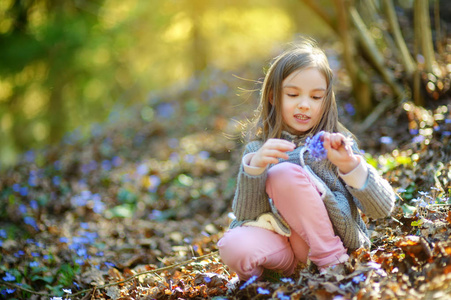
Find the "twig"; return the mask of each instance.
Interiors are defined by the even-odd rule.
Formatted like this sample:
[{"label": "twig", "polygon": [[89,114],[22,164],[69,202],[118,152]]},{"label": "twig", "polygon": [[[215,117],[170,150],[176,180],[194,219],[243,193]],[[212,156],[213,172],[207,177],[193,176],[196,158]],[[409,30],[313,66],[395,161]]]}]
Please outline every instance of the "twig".
[{"label": "twig", "polygon": [[[102,289],[108,287],[125,283],[134,279],[142,275],[150,274],[170,269],[180,266],[188,264],[204,258],[213,256],[219,253],[216,251],[202,256],[196,257],[194,257],[189,260],[168,266],[160,268],[153,270],[141,272],[134,275],[121,281],[116,282],[98,286],[96,286],[93,288]],[[83,290],[78,292],[71,295],[69,296],[72,297],[77,296],[83,293],[85,293],[93,289],[91,288],[89,289]]]},{"label": "twig", "polygon": [[16,288],[33,294],[45,296],[49,296],[49,294],[47,293],[41,292],[37,292],[21,286],[17,285],[16,284],[4,281],[5,282],[1,282],[2,285],[8,285],[8,286]]},{"label": "twig", "polygon": [[[188,260],[168,266],[148,271],[141,272],[133,275],[130,277],[123,280],[119,281],[98,286],[80,291],[69,295],[65,295],[66,298],[71,298],[85,293],[90,292],[96,289],[102,289],[108,287],[125,283],[134,279],[142,275],[150,274],[162,271],[171,269],[179,266],[186,265],[193,262],[218,254],[218,251],[216,251],[211,253],[197,257],[194,257]],[[53,295],[47,293],[34,291],[9,282],[4,282],[0,283],[3,284],[34,294],[49,297]]]}]

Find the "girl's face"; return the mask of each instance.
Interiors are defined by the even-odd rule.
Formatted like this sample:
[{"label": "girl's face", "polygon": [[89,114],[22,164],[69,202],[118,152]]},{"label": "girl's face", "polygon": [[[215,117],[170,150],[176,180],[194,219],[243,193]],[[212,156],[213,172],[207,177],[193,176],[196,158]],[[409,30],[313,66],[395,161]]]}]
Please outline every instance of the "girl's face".
[{"label": "girl's face", "polygon": [[291,133],[296,135],[306,133],[311,129],[320,121],[322,113],[322,104],[326,95],[327,87],[327,83],[323,74],[316,68],[311,67],[309,68],[296,70],[283,80],[282,85],[282,115],[285,129]]}]

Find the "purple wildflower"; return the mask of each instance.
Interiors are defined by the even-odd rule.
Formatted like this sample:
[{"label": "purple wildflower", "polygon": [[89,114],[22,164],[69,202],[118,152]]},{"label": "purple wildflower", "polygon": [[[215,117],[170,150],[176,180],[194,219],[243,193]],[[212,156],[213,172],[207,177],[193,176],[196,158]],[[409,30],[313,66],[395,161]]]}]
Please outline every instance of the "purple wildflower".
[{"label": "purple wildflower", "polygon": [[295,284],[294,280],[290,278],[281,278],[280,280],[285,283]]},{"label": "purple wildflower", "polygon": [[61,182],[61,180],[60,176],[54,176],[52,179],[52,181],[55,186],[59,186]]},{"label": "purple wildflower", "polygon": [[37,225],[36,221],[33,217],[27,216],[25,217],[24,218],[24,223],[31,226],[36,230],[40,230],[39,229]]},{"label": "purple wildflower", "polygon": [[5,272],[5,276],[1,279],[6,282],[14,281],[16,280],[15,276],[14,276],[8,272]]},{"label": "purple wildflower", "polygon": [[29,264],[30,267],[34,268],[39,266],[39,262],[35,261],[31,262]]},{"label": "purple wildflower", "polygon": [[388,145],[393,143],[393,139],[391,137],[387,136],[383,136],[380,138],[380,142],[383,144],[387,144]]},{"label": "purple wildflower", "polygon": [[30,202],[30,206],[33,210],[37,210],[39,207],[38,202],[35,200],[31,200]]},{"label": "purple wildflower", "polygon": [[324,147],[323,142],[324,141],[320,138],[324,135],[325,131],[321,131],[312,137],[308,137],[306,141],[306,145],[307,149],[315,160],[319,161],[327,158],[327,151]]},{"label": "purple wildflower", "polygon": [[257,290],[258,293],[264,295],[270,294],[270,291],[261,287],[258,287]]},{"label": "purple wildflower", "polygon": [[241,290],[245,288],[256,281],[258,277],[259,276],[255,276],[255,275],[251,277],[240,287],[240,291]]},{"label": "purple wildflower", "polygon": [[352,281],[357,284],[366,280],[366,276],[362,273],[358,275],[353,278]]},{"label": "purple wildflower", "polygon": [[421,135],[417,135],[419,136],[415,136],[412,140],[412,143],[420,143],[425,140],[425,137]]}]

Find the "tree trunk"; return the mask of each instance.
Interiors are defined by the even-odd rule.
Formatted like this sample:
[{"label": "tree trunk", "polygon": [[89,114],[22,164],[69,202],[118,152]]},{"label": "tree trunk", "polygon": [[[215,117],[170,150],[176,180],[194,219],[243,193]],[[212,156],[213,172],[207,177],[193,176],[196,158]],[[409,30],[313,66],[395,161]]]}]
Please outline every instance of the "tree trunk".
[{"label": "tree trunk", "polygon": [[406,73],[408,77],[412,80],[413,73],[416,69],[415,62],[410,54],[404,39],[401,32],[396,14],[392,0],[383,0],[383,8],[384,8],[388,23],[393,34],[395,43],[400,52],[400,58],[403,64]]},{"label": "tree trunk", "polygon": [[344,62],[352,83],[353,92],[356,102],[356,108],[358,115],[360,118],[364,117],[370,113],[372,109],[371,92],[368,76],[359,66],[356,61],[356,45],[355,40],[352,35],[352,31],[350,27],[347,7],[353,5],[348,1],[338,0],[334,0],[337,13],[337,29],[343,45],[343,56]]}]

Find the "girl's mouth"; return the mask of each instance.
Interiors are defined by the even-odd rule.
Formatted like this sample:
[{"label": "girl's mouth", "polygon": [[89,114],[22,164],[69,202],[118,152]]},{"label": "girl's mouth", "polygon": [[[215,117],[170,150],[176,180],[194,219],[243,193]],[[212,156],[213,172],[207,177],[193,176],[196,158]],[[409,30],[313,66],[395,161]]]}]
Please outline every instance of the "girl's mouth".
[{"label": "girl's mouth", "polygon": [[307,120],[311,118],[307,116],[302,114],[297,114],[293,116],[295,117],[295,118],[302,121],[303,120]]}]

